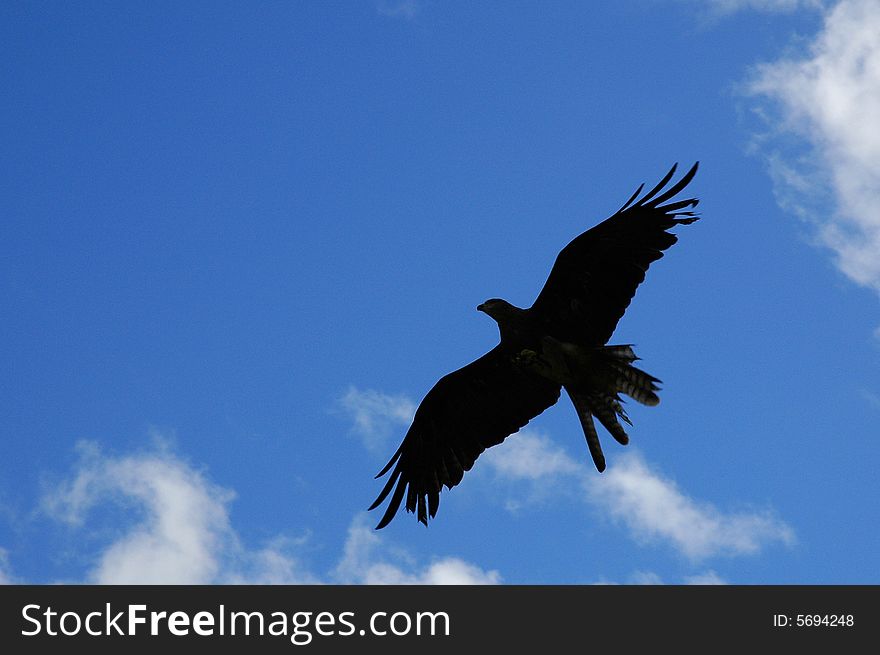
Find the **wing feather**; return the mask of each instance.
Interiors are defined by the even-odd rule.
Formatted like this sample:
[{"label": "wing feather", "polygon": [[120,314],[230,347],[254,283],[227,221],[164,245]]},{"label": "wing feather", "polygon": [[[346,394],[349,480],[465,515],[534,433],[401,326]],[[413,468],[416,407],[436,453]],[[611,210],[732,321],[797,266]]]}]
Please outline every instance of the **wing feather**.
[{"label": "wing feather", "polygon": [[678,237],[667,231],[679,224],[687,225],[699,219],[691,209],[699,203],[695,197],[663,205],[684,189],[697,172],[698,162],[677,182],[667,190],[663,190],[673,177],[676,170],[675,164],[658,184],[637,201],[642,185],[619,211],[606,220],[575,238],[559,254],[543,288],[529,311],[555,338],[572,343],[600,345],[608,341],[645,276],[650,264],[662,257],[664,251],[676,243]]},{"label": "wing feather", "polygon": [[390,476],[370,510],[377,508],[391,494],[391,499],[376,529],[384,527],[394,518],[402,503],[408,512],[415,512],[419,521],[425,524],[436,515],[443,485],[450,489],[458,484],[485,449],[500,443],[558,400],[560,392],[559,385],[517,366],[512,362],[510,353],[499,346],[470,364],[442,378],[425,396],[401,445],[376,478],[390,472]]}]

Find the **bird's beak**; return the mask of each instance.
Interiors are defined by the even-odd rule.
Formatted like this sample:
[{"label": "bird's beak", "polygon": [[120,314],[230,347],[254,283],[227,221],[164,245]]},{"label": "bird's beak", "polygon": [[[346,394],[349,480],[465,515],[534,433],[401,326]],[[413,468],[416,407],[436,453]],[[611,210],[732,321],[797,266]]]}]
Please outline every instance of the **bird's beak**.
[{"label": "bird's beak", "polygon": [[477,311],[484,311],[484,304],[481,304],[476,307]]}]

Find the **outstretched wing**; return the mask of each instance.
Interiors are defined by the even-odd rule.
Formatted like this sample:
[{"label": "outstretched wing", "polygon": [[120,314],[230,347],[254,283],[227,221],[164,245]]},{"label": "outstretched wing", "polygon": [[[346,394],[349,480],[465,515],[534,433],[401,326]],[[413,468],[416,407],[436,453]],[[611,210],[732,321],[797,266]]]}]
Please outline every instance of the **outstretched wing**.
[{"label": "outstretched wing", "polygon": [[391,470],[389,479],[370,510],[379,506],[394,489],[390,502],[376,529],[383,528],[392,520],[406,495],[406,511],[417,512],[417,519],[426,525],[437,513],[440,491],[444,485],[450,489],[461,481],[464,472],[470,470],[478,456],[487,448],[500,443],[558,400],[560,392],[559,385],[515,365],[509,352],[498,346],[490,352],[464,367],[440,379],[424,398],[401,445],[388,463],[376,477],[381,477]]},{"label": "outstretched wing", "polygon": [[698,204],[695,198],[666,203],[685,188],[697,172],[698,162],[671,188],[663,190],[675,174],[676,164],[650,192],[636,200],[644,185],[640,186],[625,205],[614,215],[574,239],[559,254],[544,287],[529,311],[555,338],[573,343],[600,345],[607,342],[642,281],[650,264],[663,256],[663,252],[677,241],[677,237],[667,231],[679,224],[689,224],[699,219],[690,209]]}]

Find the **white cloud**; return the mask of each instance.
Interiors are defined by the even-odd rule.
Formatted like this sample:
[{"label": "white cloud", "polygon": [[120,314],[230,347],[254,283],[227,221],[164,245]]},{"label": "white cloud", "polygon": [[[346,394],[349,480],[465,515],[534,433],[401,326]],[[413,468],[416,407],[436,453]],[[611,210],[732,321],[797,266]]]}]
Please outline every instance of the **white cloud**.
[{"label": "white cloud", "polygon": [[501,445],[488,449],[482,457],[486,462],[499,476],[513,480],[537,480],[544,477],[575,474],[583,468],[547,437],[530,430],[524,430],[511,436]]},{"label": "white cloud", "polygon": [[[769,120],[779,139],[778,150],[769,152],[768,161],[780,202],[785,207],[816,222],[816,239],[834,252],[836,264],[843,273],[857,283],[880,292],[880,168],[880,131],[877,126],[880,109],[880,3],[875,0],[840,0],[825,13],[823,27],[803,56],[758,65],[749,85],[749,93],[770,100]],[[808,150],[784,145],[780,138],[786,135]]]},{"label": "white cloud", "polygon": [[[102,584],[285,584],[342,582],[352,584],[497,584],[502,579],[497,571],[487,571],[455,557],[438,558],[421,567],[405,552],[390,546],[367,526],[365,515],[356,516],[348,532],[339,563],[331,574],[323,575],[306,570],[294,553],[302,541],[279,536],[260,548],[245,548],[231,523],[228,507],[235,494],[210,482],[207,477],[161,445],[150,451],[122,457],[105,456],[94,443],[80,443],[81,459],[72,476],[44,496],[43,507],[48,515],[67,524],[75,534],[89,534],[97,529],[95,514],[105,506],[122,505],[133,519],[108,542],[99,547],[84,582]],[[12,580],[5,551],[0,548],[0,582]]]},{"label": "white cloud", "polygon": [[[90,548],[82,535],[111,534],[95,551],[82,582],[106,584],[181,584],[244,583],[267,584],[328,583],[367,584],[500,584],[501,574],[455,557],[435,557],[424,563],[386,541],[368,526],[365,514],[357,516],[351,524],[337,565],[327,574],[316,573],[303,566],[296,552],[302,541],[280,536],[258,548],[246,548],[232,525],[228,507],[235,494],[216,484],[161,444],[152,450],[120,457],[105,455],[91,442],[80,443],[81,458],[72,475],[44,496],[42,506],[48,515],[68,525],[81,549]],[[673,482],[654,473],[635,452],[619,457],[601,477],[569,457],[546,437],[526,431],[508,455],[489,458],[487,468],[494,470],[498,478],[554,489],[584,490],[583,499],[626,525],[637,539],[666,541],[693,560],[720,554],[752,554],[771,541],[793,542],[792,529],[766,512],[725,514],[706,503],[700,503],[684,495]],[[115,506],[125,508],[123,526],[115,514],[109,532],[99,510]],[[684,579],[689,585],[724,582],[710,571]],[[0,548],[0,582],[13,581],[6,552]],[[659,576],[637,572],[631,581],[638,583],[660,582]],[[551,484],[567,477],[573,484]]]},{"label": "white cloud", "polygon": [[[483,457],[499,478],[534,483],[527,492],[528,500],[547,496],[535,493],[539,489],[553,490],[553,494],[579,485],[555,484],[558,479],[567,477],[580,481],[587,502],[626,525],[637,539],[665,541],[687,557],[698,559],[719,555],[742,555],[757,553],[764,544],[777,541],[789,544],[794,542],[793,530],[768,512],[745,512],[726,514],[709,504],[697,501],[684,494],[673,481],[662,477],[652,470],[635,450],[616,457],[603,475],[598,475],[585,464],[577,462],[545,436],[526,430],[509,438],[500,446],[487,450]],[[507,498],[505,507],[518,512],[526,501]]]},{"label": "white cloud", "polygon": [[379,452],[387,447],[394,428],[403,428],[411,423],[416,410],[416,404],[405,395],[389,395],[373,390],[360,390],[352,386],[339,400],[339,404],[354,422],[353,429],[361,438],[368,451]]},{"label": "white cloud", "polygon": [[105,456],[94,443],[84,442],[79,445],[81,458],[73,477],[46,495],[42,504],[49,515],[69,524],[72,530],[91,528],[89,523],[98,507],[122,505],[138,518],[100,552],[86,575],[86,582],[101,584],[204,584],[226,582],[309,582],[312,577],[298,573],[295,560],[285,554],[283,541],[277,541],[261,549],[249,550],[243,548],[231,524],[227,506],[235,494],[212,483],[201,473],[160,445],[155,451],[121,457]]},{"label": "white cloud", "polygon": [[295,549],[303,544],[304,539],[293,539],[277,536],[262,548],[251,550],[244,549],[235,539],[236,546],[232,552],[226,554],[220,559],[223,563],[217,582],[224,584],[322,584],[321,577],[305,569],[294,553]]},{"label": "white cloud", "polygon": [[631,452],[618,458],[600,478],[594,477],[585,478],[587,495],[591,502],[628,527],[636,540],[665,541],[689,558],[696,560],[719,555],[744,555],[757,553],[764,544],[772,542],[794,543],[794,534],[791,528],[768,512],[745,512],[726,514],[708,503],[696,501],[683,493],[674,482],[661,476],[650,468],[638,454]]},{"label": "white cloud", "polygon": [[385,553],[381,554],[383,542],[376,532],[369,527],[365,515],[355,519],[350,527],[342,558],[334,574],[339,582],[350,584],[405,585],[418,584],[445,585],[457,584],[484,585],[501,583],[501,575],[495,570],[486,571],[459,558],[449,557],[435,560],[429,565],[417,568],[408,553],[385,548]]}]

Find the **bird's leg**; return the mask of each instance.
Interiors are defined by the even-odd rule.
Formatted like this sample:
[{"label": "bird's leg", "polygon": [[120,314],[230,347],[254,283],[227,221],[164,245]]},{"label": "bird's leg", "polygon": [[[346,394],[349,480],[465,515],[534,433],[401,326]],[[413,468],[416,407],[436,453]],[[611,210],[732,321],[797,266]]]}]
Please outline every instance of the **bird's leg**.
[{"label": "bird's leg", "polygon": [[524,369],[545,377],[552,377],[552,368],[546,360],[534,350],[525,348],[515,355],[514,354],[513,360],[516,365]]},{"label": "bird's leg", "polygon": [[568,357],[571,346],[550,337],[546,337],[541,341],[540,350],[524,348],[513,356],[513,362],[521,368],[537,374],[560,384],[569,384],[572,380],[572,373],[569,369]]},{"label": "bird's leg", "polygon": [[514,356],[514,361],[521,366],[532,367],[538,362],[538,355],[536,351],[529,349],[524,349]]}]

